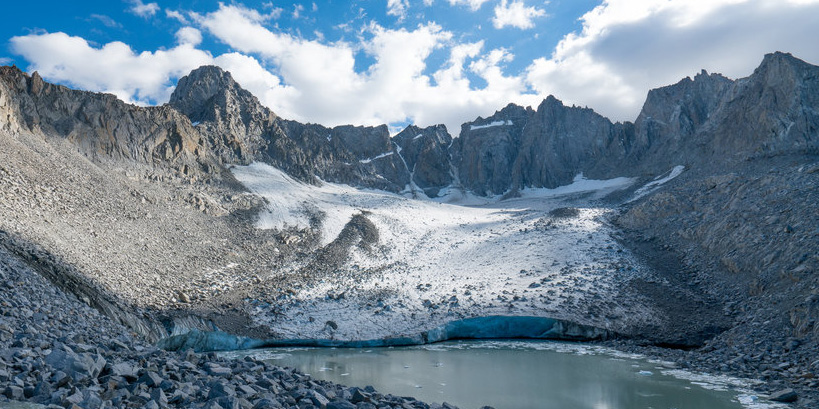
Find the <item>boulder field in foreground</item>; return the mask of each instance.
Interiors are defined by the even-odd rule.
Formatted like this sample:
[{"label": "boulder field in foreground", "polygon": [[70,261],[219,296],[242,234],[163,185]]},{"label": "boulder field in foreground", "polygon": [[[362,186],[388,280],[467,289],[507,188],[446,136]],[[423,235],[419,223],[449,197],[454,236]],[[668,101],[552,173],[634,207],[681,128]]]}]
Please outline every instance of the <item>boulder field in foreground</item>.
[{"label": "boulder field in foreground", "polygon": [[425,409],[454,407],[450,405],[427,404],[408,398],[379,393],[371,388],[346,387],[314,379],[295,370],[277,367],[248,357],[242,360],[221,359],[214,354],[199,354],[192,351],[168,352],[145,343],[126,328],[113,322],[75,297],[56,288],[4,247],[0,246],[0,406],[4,400],[26,401],[57,408],[220,408],[357,408],[396,407]]}]

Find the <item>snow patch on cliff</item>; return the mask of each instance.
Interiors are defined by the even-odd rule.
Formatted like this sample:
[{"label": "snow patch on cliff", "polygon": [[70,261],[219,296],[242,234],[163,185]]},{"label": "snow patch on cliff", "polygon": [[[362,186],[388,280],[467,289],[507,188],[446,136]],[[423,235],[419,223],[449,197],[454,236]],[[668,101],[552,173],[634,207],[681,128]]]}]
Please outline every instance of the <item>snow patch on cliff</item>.
[{"label": "snow patch on cliff", "polygon": [[632,198],[627,202],[632,202],[648,194],[657,189],[664,184],[672,180],[681,174],[686,166],[678,165],[671,170],[667,176],[663,177],[659,177],[652,181],[646,184],[635,191]]},{"label": "snow patch on cliff", "polygon": [[365,163],[363,164],[369,163],[375,160],[379,159],[393,155],[394,152],[390,151],[390,152],[383,153],[376,156],[372,158],[369,158],[360,160],[360,163]]},{"label": "snow patch on cliff", "polygon": [[510,126],[514,124],[511,120],[502,120],[500,121],[494,121],[488,124],[482,125],[470,125],[470,130],[472,131],[476,130],[489,128],[501,126]]}]

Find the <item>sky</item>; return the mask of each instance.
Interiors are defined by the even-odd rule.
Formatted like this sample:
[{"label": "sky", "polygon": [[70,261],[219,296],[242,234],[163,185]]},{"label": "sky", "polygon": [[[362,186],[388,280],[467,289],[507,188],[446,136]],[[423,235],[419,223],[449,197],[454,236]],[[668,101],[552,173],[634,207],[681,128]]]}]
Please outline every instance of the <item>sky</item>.
[{"label": "sky", "polygon": [[203,64],[217,65],[232,73],[237,82],[257,96],[262,103],[284,118],[326,125],[389,125],[393,134],[409,124],[428,126],[442,123],[456,136],[463,122],[489,116],[509,103],[535,107],[550,93],[568,105],[587,106],[615,121],[635,120],[649,89],[674,83],[703,69],[737,79],[750,75],[766,53],[782,51],[819,65],[819,0],[411,0],[311,1],[109,0],[73,2],[35,1],[6,3],[0,16],[0,65],[15,65],[30,73],[37,71],[48,81],[79,89],[112,93],[128,103],[158,106],[168,101],[178,79]]}]

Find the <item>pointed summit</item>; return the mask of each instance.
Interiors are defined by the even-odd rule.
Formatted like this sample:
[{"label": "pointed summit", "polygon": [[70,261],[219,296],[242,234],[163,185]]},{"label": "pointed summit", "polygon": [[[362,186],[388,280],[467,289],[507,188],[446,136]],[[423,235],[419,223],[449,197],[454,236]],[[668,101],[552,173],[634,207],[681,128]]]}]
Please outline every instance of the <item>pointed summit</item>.
[{"label": "pointed summit", "polygon": [[[734,84],[734,81],[717,73],[709,73],[704,69],[692,79],[688,76],[675,84],[650,90],[639,115],[635,123],[641,131],[647,144],[654,144],[664,141],[671,141],[682,138],[687,138],[694,133],[704,124],[717,109],[726,94]],[[672,149],[670,146],[663,149]]]},{"label": "pointed summit", "polygon": [[815,74],[818,68],[787,53],[779,52],[774,53],[766,54],[761,63],[749,78],[752,83],[756,83],[763,87],[767,87],[788,88],[789,92],[798,91],[793,87],[814,75],[805,75],[811,72]]},{"label": "pointed summit", "polygon": [[758,69],[760,69],[769,65],[774,64],[788,63],[789,64],[794,63],[807,65],[807,63],[795,57],[790,53],[778,51],[766,54],[763,59],[763,60]]},{"label": "pointed summit", "polygon": [[227,71],[215,66],[202,66],[179,80],[168,104],[189,118],[192,123],[206,136],[225,163],[250,163],[265,144],[263,135],[271,130],[277,116],[269,109],[261,104],[257,98],[239,85]]},{"label": "pointed summit", "polygon": [[[245,107],[255,111],[269,111],[265,114],[273,115],[267,108],[263,107],[256,97],[242,87],[235,81],[230,73],[216,66],[203,66],[194,70],[188,75],[180,79],[175,90],[171,96],[169,104],[180,112],[189,117],[192,122],[215,121],[220,113],[224,115],[235,108]],[[221,108],[215,111],[215,107]]]}]

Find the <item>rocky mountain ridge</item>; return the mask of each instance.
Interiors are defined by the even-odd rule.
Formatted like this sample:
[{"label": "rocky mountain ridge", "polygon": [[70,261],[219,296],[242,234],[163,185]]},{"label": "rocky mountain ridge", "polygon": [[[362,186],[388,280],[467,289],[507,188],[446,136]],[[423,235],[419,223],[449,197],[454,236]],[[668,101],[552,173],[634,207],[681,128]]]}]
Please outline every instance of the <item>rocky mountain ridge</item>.
[{"label": "rocky mountain ridge", "polygon": [[569,183],[578,172],[592,178],[604,179],[620,176],[656,176],[676,165],[717,173],[752,157],[791,154],[815,154],[819,149],[819,114],[816,109],[819,92],[819,68],[784,53],[767,54],[752,76],[737,80],[731,80],[719,74],[700,73],[693,78],[685,78],[676,84],[649,91],[645,104],[635,122],[614,123],[586,108],[567,107],[551,96],[535,110],[510,105],[486,119],[481,118],[463,125],[452,154],[462,183],[475,194],[499,194],[527,187],[555,187]]},{"label": "rocky mountain ridge", "polygon": [[167,106],[142,108],[122,103],[112,96],[72,90],[43,82],[36,72],[30,77],[9,66],[0,73],[6,90],[0,97],[3,130],[23,129],[59,135],[72,141],[91,156],[135,159],[145,163],[168,162],[185,174],[212,176],[218,167],[262,161],[282,169],[298,179],[315,184],[322,180],[398,192],[423,192],[427,196],[436,196],[447,187],[459,188],[481,196],[513,193],[522,188],[555,187],[569,183],[579,173],[598,180],[620,176],[656,176],[679,164],[700,167],[740,160],[756,155],[776,155],[789,152],[815,152],[819,147],[819,113],[815,108],[819,93],[818,68],[781,52],[767,55],[751,76],[735,81],[717,74],[702,73],[669,86],[651,90],[636,122],[614,123],[587,108],[567,107],[551,95],[535,109],[509,105],[491,116],[463,124],[458,138],[453,138],[442,125],[423,128],[411,126],[392,138],[386,127],[337,126],[333,128],[281,119],[218,67],[204,66],[181,78]]},{"label": "rocky mountain ridge", "polygon": [[692,79],[685,79],[674,85],[650,91],[642,111],[635,124],[637,132],[637,143],[643,150],[643,167],[657,166],[658,162],[671,155],[691,164],[704,167],[711,171],[717,170],[714,161],[722,170],[727,169],[739,162],[758,157],[769,157],[791,154],[816,154],[819,150],[819,113],[816,109],[819,92],[819,67],[807,63],[788,54],[776,52],[765,56],[761,64],[749,77],[732,81],[717,74],[708,75],[704,72]]},{"label": "rocky mountain ridge", "polygon": [[73,90],[62,86],[45,83],[36,71],[30,77],[15,67],[0,67],[0,129],[11,133],[28,132],[61,137],[75,145],[90,158],[102,161],[124,159],[150,164],[166,164],[185,174],[214,171],[219,163],[205,147],[205,142],[182,114],[168,106],[142,108],[127,104],[112,95]]}]

